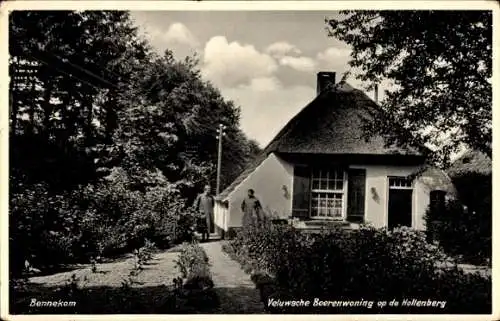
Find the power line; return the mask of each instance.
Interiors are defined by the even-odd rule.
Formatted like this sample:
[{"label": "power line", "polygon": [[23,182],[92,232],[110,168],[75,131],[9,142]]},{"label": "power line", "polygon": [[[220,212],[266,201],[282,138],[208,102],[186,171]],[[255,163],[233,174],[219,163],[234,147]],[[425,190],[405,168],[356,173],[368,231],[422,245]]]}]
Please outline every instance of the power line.
[{"label": "power line", "polygon": [[[71,66],[89,75],[90,76],[95,78],[111,86],[116,89],[120,89],[118,87],[110,83],[110,81],[99,76],[85,68],[71,62],[67,58],[63,58],[55,54],[51,54],[63,63]],[[36,60],[41,62],[57,70],[62,73],[80,81],[96,89],[100,90],[100,88],[60,68],[53,65],[53,66],[49,63],[38,57],[38,58],[28,54],[25,54],[29,57]],[[208,131],[213,132],[214,128],[209,125],[197,124],[195,126],[201,129],[207,130]],[[220,126],[219,129],[215,129],[220,134]],[[222,125],[224,130],[227,126],[221,124]],[[162,79],[160,77],[155,83]],[[137,87],[136,87],[136,89],[142,89]],[[210,135],[214,135],[211,132]],[[152,88],[153,86],[149,87]]]},{"label": "power line", "polygon": [[[107,84],[114,87],[116,89],[120,89],[111,83],[111,81],[100,76],[87,69],[69,61],[69,59],[61,57],[55,54],[46,53],[52,55],[62,62],[62,64],[67,64],[83,72],[84,72],[92,77],[96,78]],[[24,54],[31,58],[39,61],[59,71],[64,74],[79,80],[97,89],[101,89],[94,85],[60,68],[50,64],[50,63],[38,57],[38,58],[32,55]],[[206,125],[198,123],[194,126],[212,131],[219,129],[215,129],[209,125]],[[136,89],[142,89],[131,85]]]},{"label": "power line", "polygon": [[[64,74],[80,81],[98,90],[102,88],[100,88],[68,72],[63,70],[60,68],[53,65],[51,66],[51,64],[38,57],[38,58],[34,56],[26,54],[29,57],[45,64],[50,67],[54,67],[53,68]],[[64,62],[67,63],[76,68],[85,72],[94,77],[100,78],[103,82],[106,82],[107,80],[100,77],[87,70],[86,69],[68,61]],[[213,134],[213,130],[219,132],[219,129],[217,129],[209,125],[199,123],[195,125],[196,127],[202,129],[212,132],[211,135]],[[62,60],[62,58],[54,54],[57,58]],[[226,129],[226,125],[221,125],[225,127]]]},{"label": "power line", "polygon": [[47,62],[40,58],[35,57],[28,54],[25,55],[32,59],[33,59],[42,63],[46,65],[55,69],[61,73],[62,73],[68,76],[76,79],[94,88],[99,90],[102,89],[92,84],[73,75],[65,71],[60,68],[55,66],[51,66],[51,64]]},{"label": "power line", "polygon": [[[97,89],[101,89],[90,83],[60,68],[55,66],[40,58],[27,54],[25,54],[29,57],[36,60],[41,62],[55,69],[64,74],[76,79]],[[72,63],[67,59],[62,58],[57,55],[53,54],[57,59],[63,62],[88,74],[93,77],[97,78],[104,82],[109,84],[109,81],[103,78],[96,75],[90,71],[76,64]],[[219,130],[214,128],[209,125],[199,124],[194,125],[200,129],[204,129],[212,132]],[[135,89],[140,89],[139,87]]]},{"label": "power line", "polygon": [[97,79],[98,79],[104,83],[116,89],[118,89],[118,87],[110,82],[109,80],[105,79],[98,75],[92,72],[87,69],[75,64],[70,62],[68,58],[63,58],[55,54],[45,52],[48,54],[50,54],[54,56],[59,60],[64,63],[68,64],[73,67]]},{"label": "power line", "polygon": [[[121,76],[110,70],[104,67],[101,67],[109,73],[112,74],[119,79],[121,79]],[[120,48],[113,42],[107,42],[107,44],[113,46],[119,52],[121,52]],[[91,38],[90,34],[85,34],[85,33],[81,35],[84,37],[86,37],[87,40],[92,40],[92,36]],[[124,56],[125,55],[122,55],[112,60],[118,60]]]},{"label": "power line", "polygon": [[[54,54],[51,54],[54,56],[64,64],[67,64],[77,69],[86,73],[92,77],[98,79],[102,82],[116,89],[119,89],[119,87],[112,84],[108,79],[104,79],[103,77],[99,76],[85,68],[78,65],[74,63],[70,62],[68,58],[62,58]],[[136,85],[130,84],[132,83],[127,83],[127,85],[129,85],[138,90],[143,90],[143,89]],[[139,100],[136,96],[135,98],[139,101]]]},{"label": "power line", "polygon": [[[223,131],[227,128],[224,124],[219,124],[218,133],[216,137],[218,141],[217,165],[216,192],[218,195],[220,192],[220,187],[222,160],[222,138],[227,134]],[[66,57],[66,59],[62,58],[57,55],[53,54],[57,59],[61,61],[65,64],[69,65],[85,73],[90,76],[100,80],[100,81],[113,87],[114,88],[118,89],[118,87],[112,84],[106,79],[97,75],[89,70],[70,62]],[[46,61],[38,57],[34,57],[33,55],[26,54],[27,56],[48,66],[53,68],[61,73],[78,80],[98,90],[102,89],[56,66],[52,65]],[[197,127],[205,130],[212,131],[214,128],[208,125],[196,124]],[[149,88],[151,89],[161,78],[161,77]]]}]

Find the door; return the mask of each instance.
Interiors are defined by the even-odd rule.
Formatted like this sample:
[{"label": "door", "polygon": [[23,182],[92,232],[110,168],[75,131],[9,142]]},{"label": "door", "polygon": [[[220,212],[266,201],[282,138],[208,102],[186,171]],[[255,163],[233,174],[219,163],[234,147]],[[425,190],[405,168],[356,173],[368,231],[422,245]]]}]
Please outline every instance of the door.
[{"label": "door", "polygon": [[393,177],[389,179],[389,189],[388,212],[388,228],[391,229],[400,226],[412,227],[412,202],[413,190],[412,183],[405,178]]}]

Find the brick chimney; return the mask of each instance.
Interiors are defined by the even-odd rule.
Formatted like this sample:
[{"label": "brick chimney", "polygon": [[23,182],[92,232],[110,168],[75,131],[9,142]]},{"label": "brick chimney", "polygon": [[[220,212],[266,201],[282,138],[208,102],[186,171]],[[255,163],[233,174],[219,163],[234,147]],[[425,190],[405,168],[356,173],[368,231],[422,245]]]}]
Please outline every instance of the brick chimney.
[{"label": "brick chimney", "polygon": [[329,72],[321,71],[323,72],[318,72],[317,77],[317,95],[318,95],[323,91],[330,85],[334,86],[335,82],[335,78],[336,74],[335,72]]}]

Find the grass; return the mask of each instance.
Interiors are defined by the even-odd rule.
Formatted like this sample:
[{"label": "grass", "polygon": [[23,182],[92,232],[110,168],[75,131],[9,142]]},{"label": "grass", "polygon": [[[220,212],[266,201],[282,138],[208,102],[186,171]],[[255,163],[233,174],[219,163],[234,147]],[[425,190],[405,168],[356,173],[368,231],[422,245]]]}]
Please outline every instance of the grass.
[{"label": "grass", "polygon": [[[10,309],[11,314],[97,314],[164,313],[209,313],[213,307],[209,304],[202,306],[189,305],[192,298],[182,299],[176,293],[173,282],[180,274],[174,262],[178,257],[180,250],[176,247],[166,251],[155,253],[152,258],[138,266],[136,256],[130,255],[123,259],[114,262],[90,264],[78,268],[74,270],[42,276],[31,277],[23,282],[11,280]],[[77,306],[69,307],[36,307],[30,306],[33,299],[40,301],[74,301]],[[211,298],[210,302],[214,302],[215,298]]]}]

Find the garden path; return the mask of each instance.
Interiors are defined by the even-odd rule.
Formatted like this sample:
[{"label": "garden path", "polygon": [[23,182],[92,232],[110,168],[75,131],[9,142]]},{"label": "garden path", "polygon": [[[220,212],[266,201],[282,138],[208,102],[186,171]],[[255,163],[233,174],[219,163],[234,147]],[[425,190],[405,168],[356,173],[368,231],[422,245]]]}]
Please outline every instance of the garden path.
[{"label": "garden path", "polygon": [[210,268],[216,291],[220,301],[220,305],[218,313],[226,313],[251,314],[265,313],[264,306],[260,299],[259,291],[255,288],[255,284],[251,281],[250,276],[243,271],[238,263],[225,254],[222,249],[222,245],[224,241],[213,241],[199,244],[204,248],[208,256],[211,267]]}]

